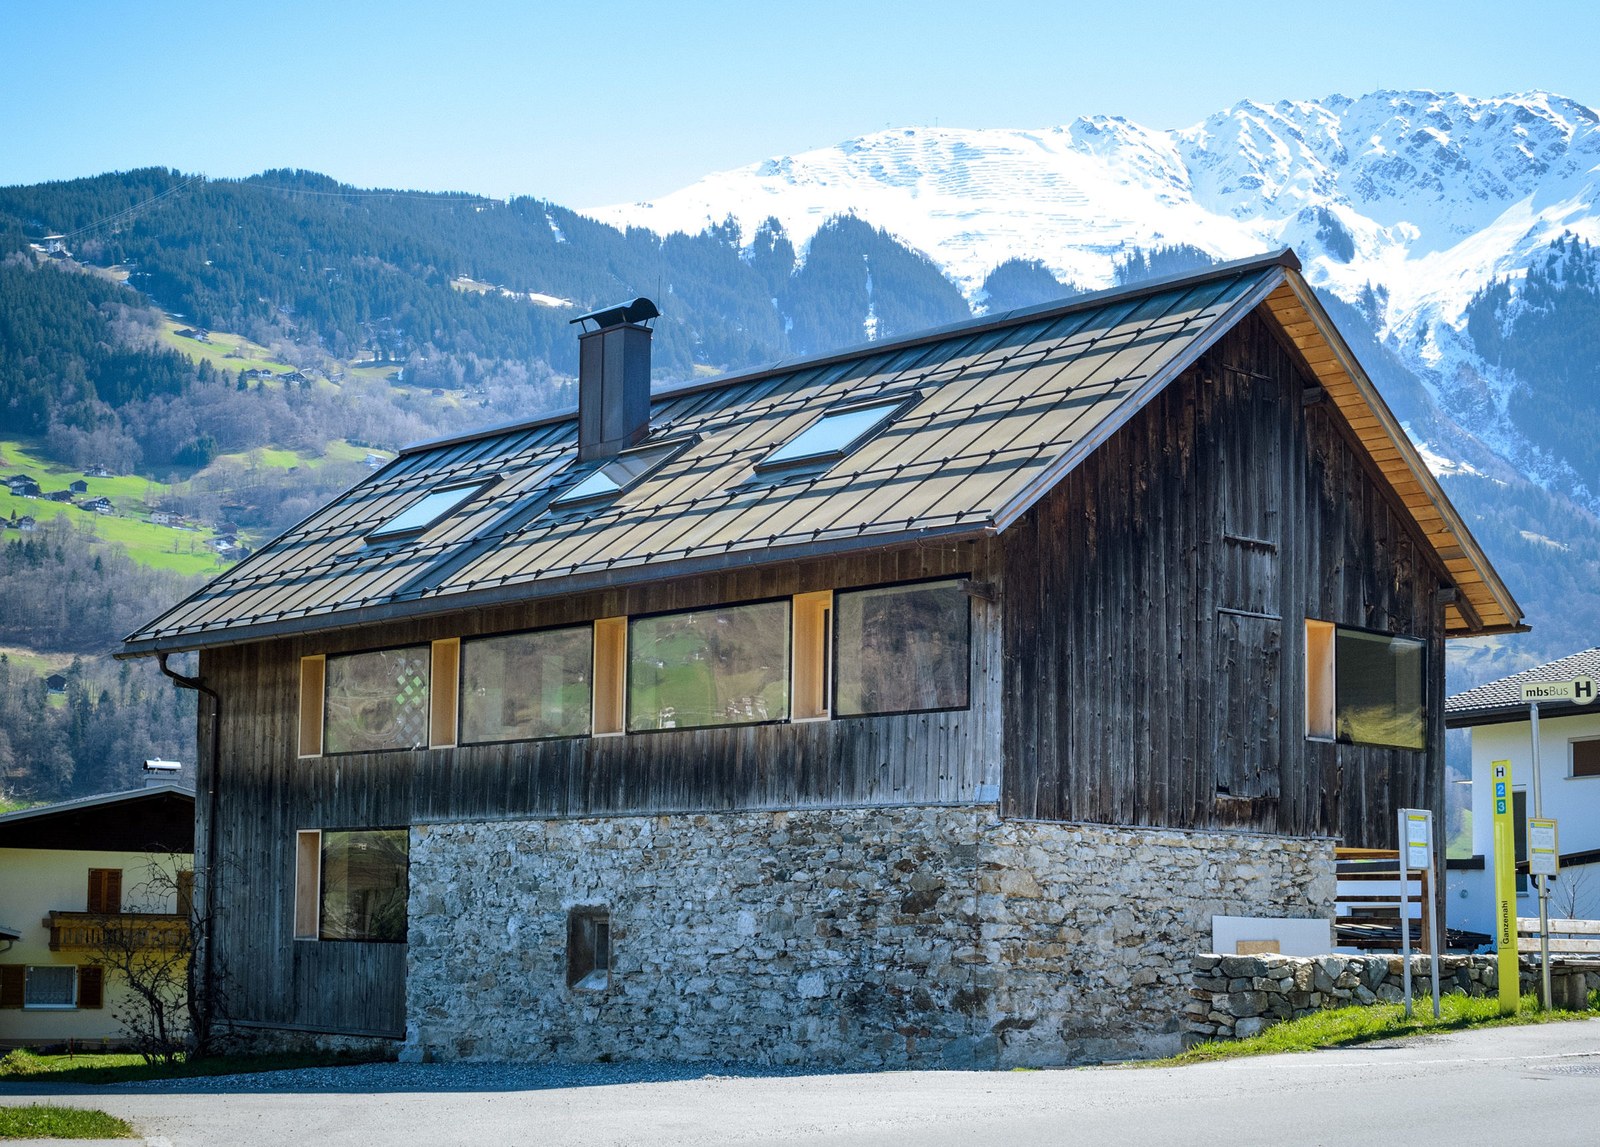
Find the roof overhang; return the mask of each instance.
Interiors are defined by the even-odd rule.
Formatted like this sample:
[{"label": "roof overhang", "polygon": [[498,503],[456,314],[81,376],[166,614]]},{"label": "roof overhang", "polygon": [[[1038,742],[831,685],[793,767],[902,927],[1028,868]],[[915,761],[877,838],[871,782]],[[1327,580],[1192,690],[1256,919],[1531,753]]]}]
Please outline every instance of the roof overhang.
[{"label": "roof overhang", "polygon": [[1340,413],[1451,578],[1460,596],[1445,605],[1446,637],[1457,637],[1526,631],[1522,610],[1510,593],[1304,279],[1290,270],[1263,304]]}]

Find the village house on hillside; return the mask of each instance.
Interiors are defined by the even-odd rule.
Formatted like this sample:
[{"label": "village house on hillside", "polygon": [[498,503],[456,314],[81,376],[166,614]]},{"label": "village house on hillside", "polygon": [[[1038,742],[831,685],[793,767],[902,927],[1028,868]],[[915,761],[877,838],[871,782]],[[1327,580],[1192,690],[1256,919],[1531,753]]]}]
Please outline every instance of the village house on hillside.
[{"label": "village house on hillside", "polygon": [[[159,945],[188,925],[195,800],[193,790],[180,783],[157,780],[141,788],[0,814],[0,1047],[119,1044],[127,1034],[118,1017],[133,995],[128,985],[102,964],[103,929],[120,926],[139,944]],[[151,883],[150,864],[160,865],[168,875]]]},{"label": "village house on hillside", "polygon": [[[1525,683],[1569,681],[1576,677],[1600,677],[1600,649],[1588,649],[1457,694],[1446,701],[1446,726],[1471,730],[1472,758],[1472,855],[1448,860],[1448,925],[1492,935],[1496,903],[1493,882],[1493,761],[1511,761],[1511,811],[1516,828],[1515,855],[1523,869],[1515,879],[1519,917],[1538,915],[1538,889],[1525,870],[1527,858],[1526,822],[1533,815],[1531,717],[1520,690]],[[1592,919],[1600,915],[1600,708],[1561,700],[1540,703],[1540,766],[1544,817],[1558,820],[1560,873],[1550,882],[1550,914],[1557,918]]]},{"label": "village house on hillside", "polygon": [[1213,917],[1328,918],[1334,914],[1334,845],[1393,847],[1396,807],[1443,808],[1444,640],[1520,629],[1521,613],[1286,253],[650,394],[650,301],[585,316],[577,412],[416,446],[129,638],[124,656],[199,651],[201,777],[200,847],[231,859],[214,889],[216,955],[236,976],[228,1002],[234,1028],[268,1044],[321,1035],[401,1040],[406,1057],[730,1059],[855,1065],[1044,1064],[1176,1049],[1190,955],[1210,947]]}]

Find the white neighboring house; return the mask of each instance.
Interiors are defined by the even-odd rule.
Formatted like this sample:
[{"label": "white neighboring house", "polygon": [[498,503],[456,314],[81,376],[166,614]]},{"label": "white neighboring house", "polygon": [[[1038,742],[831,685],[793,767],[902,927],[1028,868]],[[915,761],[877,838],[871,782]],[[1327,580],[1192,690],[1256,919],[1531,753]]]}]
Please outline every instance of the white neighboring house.
[{"label": "white neighboring house", "polygon": [[156,937],[165,929],[186,927],[188,881],[175,873],[163,896],[146,885],[152,859],[164,866],[192,867],[194,794],[184,781],[170,782],[164,772],[139,789],[88,797],[0,815],[0,1055],[8,1047],[120,1042],[124,1034],[116,1016],[127,985],[96,966],[95,933],[111,915]]},{"label": "white neighboring house", "polygon": [[[1520,699],[1523,683],[1570,680],[1584,675],[1600,680],[1600,648],[1592,648],[1451,696],[1446,703],[1446,727],[1471,729],[1472,765],[1472,858],[1447,861],[1447,922],[1449,927],[1493,934],[1494,897],[1492,881],[1493,829],[1491,761],[1512,761],[1513,802],[1519,828],[1517,840],[1518,860],[1526,859],[1525,820],[1534,815],[1529,706]],[[1540,702],[1540,754],[1544,817],[1558,819],[1561,874],[1551,882],[1551,917],[1600,918],[1600,702],[1582,706],[1566,701]],[[1518,915],[1537,916],[1539,902],[1532,880],[1518,877]]]}]

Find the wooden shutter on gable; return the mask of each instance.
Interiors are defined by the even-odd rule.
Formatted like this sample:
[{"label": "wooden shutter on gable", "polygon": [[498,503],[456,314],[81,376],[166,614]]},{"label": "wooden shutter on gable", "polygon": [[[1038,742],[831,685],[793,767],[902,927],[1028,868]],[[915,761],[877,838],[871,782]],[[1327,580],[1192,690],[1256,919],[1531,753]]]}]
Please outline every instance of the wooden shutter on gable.
[{"label": "wooden shutter on gable", "polygon": [[87,909],[89,913],[109,915],[119,913],[122,907],[122,869],[99,869],[93,868],[88,870],[88,884]]},{"label": "wooden shutter on gable", "polygon": [[21,964],[0,964],[0,1008],[22,1008],[24,1003],[25,981],[25,966]]},{"label": "wooden shutter on gable", "polygon": [[88,1009],[100,1009],[104,1007],[104,969],[94,965],[78,966],[78,1007]]}]

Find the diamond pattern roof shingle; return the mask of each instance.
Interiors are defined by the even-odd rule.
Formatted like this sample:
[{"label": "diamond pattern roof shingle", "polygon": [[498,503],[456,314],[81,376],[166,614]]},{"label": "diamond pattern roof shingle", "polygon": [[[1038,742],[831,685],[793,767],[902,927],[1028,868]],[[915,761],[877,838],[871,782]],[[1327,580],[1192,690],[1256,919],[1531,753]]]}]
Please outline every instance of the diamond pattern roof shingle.
[{"label": "diamond pattern roof shingle", "polygon": [[[659,393],[652,398],[651,441],[690,438],[694,444],[610,502],[552,509],[552,499],[587,476],[596,464],[576,462],[576,413],[414,447],[127,639],[126,654],[195,648],[349,623],[438,611],[831,552],[1001,532],[1241,318],[1284,288],[1297,263],[1288,252],[1175,280],[1013,312],[878,345]],[[756,463],[832,407],[879,397],[905,399],[906,409],[884,429],[831,467],[758,472]],[[431,490],[475,480],[490,481],[486,492],[416,537],[373,544],[367,534]],[[1432,480],[1415,460],[1418,480],[1429,484],[1427,508],[1437,514]]]}]

